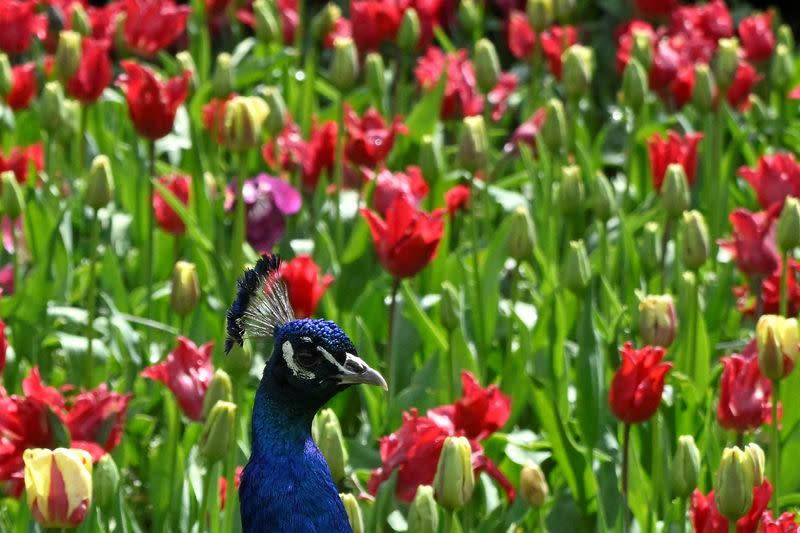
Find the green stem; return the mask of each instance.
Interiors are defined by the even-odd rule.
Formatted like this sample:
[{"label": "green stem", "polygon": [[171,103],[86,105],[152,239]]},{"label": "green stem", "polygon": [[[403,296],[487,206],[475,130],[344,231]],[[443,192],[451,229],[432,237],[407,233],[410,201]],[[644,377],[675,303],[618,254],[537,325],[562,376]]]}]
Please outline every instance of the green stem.
[{"label": "green stem", "polygon": [[782,260],[781,286],[780,293],[780,316],[787,316],[788,312],[788,281],[789,269],[788,264],[789,256],[788,252],[784,252]]},{"label": "green stem", "polygon": [[344,142],[345,134],[344,130],[345,100],[343,93],[338,100],[337,117],[337,131],[335,161],[334,174],[336,193],[334,201],[335,223],[335,241],[337,250],[342,251],[344,244],[344,233],[341,215],[341,197],[343,188],[344,176]]},{"label": "green stem", "polygon": [[[627,205],[630,200],[632,181],[633,183],[634,173],[637,168],[636,163],[636,141],[637,125],[636,114],[633,109],[629,109],[631,119],[629,122],[628,130],[627,153],[627,160],[625,192],[623,200],[623,205]],[[635,191],[640,194],[642,191]]]},{"label": "green stem", "polygon": [[[217,482],[216,467],[216,462],[208,467],[205,478],[204,488],[202,495],[199,515],[197,520],[198,526],[198,531],[201,533],[207,531],[209,499],[211,499],[212,493]],[[213,518],[210,522],[214,522]]]},{"label": "green stem", "polygon": [[732,533],[737,533],[737,522],[729,520],[729,532]]},{"label": "green stem", "polygon": [[622,468],[621,472],[622,480],[622,492],[623,506],[622,510],[623,516],[623,533],[627,533],[630,528],[630,520],[628,502],[628,477],[629,455],[629,449],[630,433],[631,427],[629,423],[624,425],[622,459]]},{"label": "green stem", "polygon": [[[469,212],[472,245],[471,250],[472,268],[474,281],[475,299],[475,305],[472,312],[475,330],[475,338],[479,353],[485,353],[484,348],[484,339],[483,316],[479,304],[482,299],[482,292],[478,253],[479,239],[478,225],[474,203]],[[478,192],[474,182],[475,178],[474,175],[470,181],[472,190],[471,197],[477,199]],[[482,362],[486,358],[480,358]]]},{"label": "green stem", "polygon": [[772,477],[771,481],[773,486],[772,503],[773,516],[777,517],[780,515],[779,502],[779,484],[780,462],[780,436],[779,427],[778,408],[780,400],[780,380],[773,380],[773,387],[772,410],[772,448],[771,452],[772,458]]},{"label": "green stem", "polygon": [[245,205],[243,195],[243,188],[247,171],[246,156],[245,152],[239,155],[239,165],[238,174],[236,177],[236,190],[233,238],[231,253],[232,263],[232,280],[234,285],[242,271],[244,266],[244,253],[243,249],[244,245],[246,225],[245,216]]},{"label": "green stem", "polygon": [[[313,114],[314,87],[318,53],[316,45],[312,44],[306,55],[303,71],[305,77],[302,88],[299,117],[301,129],[306,139],[310,133],[311,123],[311,118]],[[298,25],[298,33],[302,25],[302,23]],[[303,4],[302,0],[298,3],[298,7]],[[302,46],[298,45],[297,49],[300,50]]]},{"label": "green stem", "polygon": [[400,282],[400,278],[394,278],[392,283],[388,319],[387,355],[390,381],[393,385],[390,389],[389,394],[389,404],[391,405],[394,396],[394,392],[399,388],[395,385],[397,382],[397,377],[396,358],[393,347],[394,326],[396,301]]},{"label": "green stem", "polygon": [[233,400],[237,407],[237,422],[234,427],[234,433],[233,446],[231,446],[225,465],[225,477],[227,481],[226,496],[226,508],[220,521],[222,526],[220,530],[224,532],[228,532],[233,531],[233,526],[236,513],[238,494],[235,487],[235,474],[238,458],[238,435],[240,425],[238,421],[238,415],[241,411],[243,384],[235,382],[233,392]]},{"label": "green stem", "polygon": [[685,516],[687,504],[687,498],[679,498],[678,503],[679,510],[678,517],[678,533],[686,533],[686,516]]},{"label": "green stem", "polygon": [[89,256],[89,275],[87,299],[88,320],[86,333],[87,341],[87,349],[85,361],[84,378],[86,381],[86,387],[90,389],[93,385],[93,343],[95,330],[93,326],[96,316],[96,269],[95,265],[100,229],[100,222],[98,218],[98,211],[96,208],[93,212],[93,217],[91,221],[91,230]]},{"label": "green stem", "polygon": [[[153,181],[156,177],[155,172],[155,141],[150,140],[148,146],[148,160],[149,162],[148,173],[146,180],[147,201],[146,214],[146,248],[144,260],[145,265],[145,275],[147,287],[146,298],[146,318],[151,321],[153,317],[152,307],[153,309],[153,261],[154,239],[155,235],[154,226],[154,217],[152,208],[154,191]],[[152,328],[147,326],[146,333],[145,355],[149,355]]]},{"label": "green stem", "polygon": [[668,214],[664,227],[661,255],[661,284],[663,292],[668,292],[668,279],[666,263],[667,261],[667,254],[669,246],[669,242],[671,237],[672,223],[671,217]]},{"label": "green stem", "polygon": [[[405,98],[405,86],[407,85],[408,63],[409,55],[405,52],[399,51],[399,56],[397,62],[397,70],[394,81],[395,97],[394,114],[404,115],[406,107]],[[386,118],[391,121],[391,116]]]},{"label": "green stem", "polygon": [[79,152],[78,161],[79,167],[77,175],[81,175],[85,171],[86,143],[86,134],[89,105],[81,105],[79,124],[79,140],[78,144],[79,148]]},{"label": "green stem", "polygon": [[452,330],[448,332],[448,364],[447,368],[448,380],[448,393],[447,401],[453,401],[456,396],[455,373],[456,375],[455,360],[453,346],[453,340],[454,336]]},{"label": "green stem", "polygon": [[18,233],[16,226],[16,219],[11,220],[11,226],[10,231],[14,250],[13,259],[14,273],[13,271],[14,289],[14,294],[19,293],[22,288],[22,264],[21,251]]}]

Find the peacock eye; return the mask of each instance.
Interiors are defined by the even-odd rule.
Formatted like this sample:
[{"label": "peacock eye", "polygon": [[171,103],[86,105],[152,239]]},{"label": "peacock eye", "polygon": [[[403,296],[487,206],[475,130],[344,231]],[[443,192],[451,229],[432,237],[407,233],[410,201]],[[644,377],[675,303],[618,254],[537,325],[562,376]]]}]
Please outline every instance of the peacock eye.
[{"label": "peacock eye", "polygon": [[307,369],[312,367],[316,363],[317,359],[316,355],[310,352],[304,350],[300,350],[295,355],[295,360],[299,366]]}]

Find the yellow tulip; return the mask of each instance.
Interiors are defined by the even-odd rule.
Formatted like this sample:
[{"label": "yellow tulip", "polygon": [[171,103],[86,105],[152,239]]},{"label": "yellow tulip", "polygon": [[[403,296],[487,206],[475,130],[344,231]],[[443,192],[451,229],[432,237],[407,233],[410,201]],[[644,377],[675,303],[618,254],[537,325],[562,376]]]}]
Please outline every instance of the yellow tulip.
[{"label": "yellow tulip", "polygon": [[36,521],[45,527],[78,527],[86,516],[91,503],[92,489],[92,459],[90,454],[84,450],[57,448],[56,450],[40,449],[26,449],[23,456],[25,468],[24,477],[28,505]]}]

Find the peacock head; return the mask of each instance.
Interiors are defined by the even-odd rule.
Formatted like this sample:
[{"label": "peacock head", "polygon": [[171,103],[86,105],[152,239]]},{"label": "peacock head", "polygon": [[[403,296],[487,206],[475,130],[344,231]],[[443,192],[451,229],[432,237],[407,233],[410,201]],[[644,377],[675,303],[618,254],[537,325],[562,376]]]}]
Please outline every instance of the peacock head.
[{"label": "peacock head", "polygon": [[240,344],[247,338],[274,338],[273,352],[265,370],[277,384],[303,403],[318,408],[339,392],[354,384],[368,384],[387,388],[386,382],[380,373],[368,366],[358,355],[354,344],[339,326],[331,321],[316,319],[295,319],[288,297],[286,287],[279,275],[280,257],[273,255],[264,255],[252,269],[247,270],[238,282],[237,295],[228,313],[226,352],[236,343]]}]

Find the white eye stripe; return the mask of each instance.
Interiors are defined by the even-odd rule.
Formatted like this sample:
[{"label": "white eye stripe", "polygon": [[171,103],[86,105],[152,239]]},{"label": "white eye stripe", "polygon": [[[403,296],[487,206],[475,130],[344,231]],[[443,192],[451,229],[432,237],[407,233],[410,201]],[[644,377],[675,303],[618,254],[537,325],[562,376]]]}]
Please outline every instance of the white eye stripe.
[{"label": "white eye stripe", "polygon": [[282,345],[282,351],[283,357],[289,369],[296,376],[305,379],[313,379],[314,375],[313,373],[300,367],[294,360],[294,352],[293,347],[290,341],[285,341]]},{"label": "white eye stripe", "polygon": [[338,362],[331,353],[326,350],[321,346],[317,346],[317,350],[323,355],[323,357],[336,367],[340,372],[346,372],[345,367]]}]

